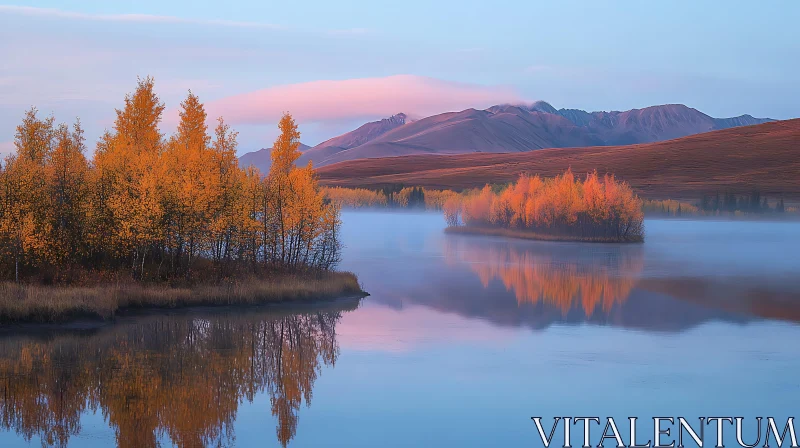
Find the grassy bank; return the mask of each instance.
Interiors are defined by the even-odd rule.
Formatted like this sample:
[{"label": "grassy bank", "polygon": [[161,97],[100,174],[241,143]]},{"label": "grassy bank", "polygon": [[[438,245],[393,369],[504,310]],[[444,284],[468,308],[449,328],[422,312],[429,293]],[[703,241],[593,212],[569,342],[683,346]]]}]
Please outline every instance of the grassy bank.
[{"label": "grassy bank", "polygon": [[119,310],[137,308],[170,308],[198,306],[249,305],[296,300],[323,299],[352,295],[364,295],[356,276],[349,272],[333,272],[311,276],[288,276],[244,279],[215,284],[203,284],[186,287],[175,287],[161,284],[115,283],[87,287],[79,286],[48,286],[28,284],[0,283],[0,322],[40,322],[44,323],[61,322],[76,318],[112,319]]},{"label": "grassy bank", "polygon": [[639,235],[623,239],[619,238],[605,237],[576,236],[564,235],[555,235],[539,233],[526,230],[519,230],[504,228],[478,227],[472,226],[454,226],[445,228],[445,232],[455,234],[465,234],[480,235],[499,236],[523,239],[549,241],[572,242],[613,243],[643,243],[643,236]]}]

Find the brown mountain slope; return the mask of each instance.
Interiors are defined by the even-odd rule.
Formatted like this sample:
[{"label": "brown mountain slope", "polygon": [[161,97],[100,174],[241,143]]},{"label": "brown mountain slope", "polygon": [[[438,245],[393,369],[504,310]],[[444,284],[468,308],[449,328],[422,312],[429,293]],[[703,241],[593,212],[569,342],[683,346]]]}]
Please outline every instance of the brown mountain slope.
[{"label": "brown mountain slope", "polygon": [[588,123],[587,127],[591,133],[598,135],[609,145],[624,145],[662,141],[715,130],[715,119],[695,109],[679,104],[656,106],[622,112],[598,112],[592,113],[592,120]]},{"label": "brown mountain slope", "polygon": [[[244,167],[253,166],[259,169],[262,174],[266,175],[269,171],[271,164],[271,148],[263,148],[259,150],[247,153],[239,157],[239,166]],[[304,152],[311,148],[307,145],[300,143],[299,151]]]},{"label": "brown mountain slope", "polygon": [[715,131],[662,142],[623,146],[548,149],[522,153],[438,155],[418,155],[377,159],[354,160],[320,168],[318,172],[322,183],[328,185],[378,187],[392,184],[419,185],[428,187],[461,189],[514,180],[521,172],[553,176],[571,167],[574,172],[582,173],[596,169],[601,173],[613,173],[625,180],[642,196],[654,198],[695,198],[704,193],[731,191],[735,193],[748,193],[756,188],[763,194],[800,198],[800,119],[794,119]]},{"label": "brown mountain slope", "polygon": [[407,116],[403,113],[399,113],[387,118],[377,121],[366,123],[355,130],[330,139],[314,147],[314,150],[329,147],[337,147],[343,150],[349,149],[363,144],[373,140],[398,127],[406,124]]},{"label": "brown mountain slope", "polygon": [[378,138],[388,132],[409,122],[408,117],[403,113],[399,113],[390,117],[377,121],[367,123],[352,131],[330,139],[323,142],[307,151],[305,151],[297,163],[303,165],[311,161],[317,166],[325,164],[328,159],[340,152],[363,145]]}]

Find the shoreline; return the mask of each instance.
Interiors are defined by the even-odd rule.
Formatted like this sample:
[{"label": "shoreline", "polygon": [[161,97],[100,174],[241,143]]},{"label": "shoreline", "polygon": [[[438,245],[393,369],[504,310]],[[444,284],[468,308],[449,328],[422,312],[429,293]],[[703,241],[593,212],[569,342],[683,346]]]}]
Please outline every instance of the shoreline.
[{"label": "shoreline", "polygon": [[337,311],[351,311],[358,308],[362,299],[369,296],[368,292],[360,294],[303,300],[274,301],[255,304],[210,305],[196,305],[172,308],[132,308],[120,309],[112,319],[103,320],[83,317],[57,322],[14,322],[0,324],[0,339],[18,336],[39,336],[54,333],[58,334],[71,333],[81,334],[132,323],[151,318],[194,316],[199,318],[245,312],[249,313],[268,312],[280,315],[308,311],[318,312]]},{"label": "shoreline", "polygon": [[503,228],[477,227],[460,226],[454,227],[445,227],[445,233],[456,234],[471,235],[498,236],[519,239],[555,242],[573,242],[596,243],[631,244],[643,244],[645,239],[641,238],[626,240],[620,240],[615,238],[597,237],[587,237],[563,235],[552,235],[544,234],[522,230],[518,230]]},{"label": "shoreline", "polygon": [[93,286],[49,286],[25,284],[0,283],[0,330],[13,326],[73,326],[79,328],[92,327],[94,322],[102,324],[112,322],[119,316],[143,311],[152,312],[197,308],[249,307],[263,305],[308,303],[348,298],[362,298],[370,295],[361,289],[355,274],[348,272],[332,272],[319,275],[289,275],[264,279],[253,278],[218,284],[203,284],[187,287],[176,287],[160,284],[104,284]]}]

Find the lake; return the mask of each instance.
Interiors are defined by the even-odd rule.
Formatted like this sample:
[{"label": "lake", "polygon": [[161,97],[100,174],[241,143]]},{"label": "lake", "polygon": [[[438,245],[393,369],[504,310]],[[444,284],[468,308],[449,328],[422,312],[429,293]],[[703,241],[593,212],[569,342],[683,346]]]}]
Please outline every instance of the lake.
[{"label": "lake", "polygon": [[[203,309],[124,315],[113,325],[92,329],[59,329],[0,333],[0,447],[52,445],[81,447],[140,446],[445,447],[519,447],[542,446],[531,416],[542,416],[549,427],[552,416],[641,416],[772,416],[785,419],[796,412],[800,389],[800,222],[646,220],[646,244],[630,245],[543,242],[463,235],[445,235],[442,216],[429,213],[344,212],[342,268],[357,273],[370,297],[311,304],[233,309]],[[755,436],[753,419],[744,434]]]}]

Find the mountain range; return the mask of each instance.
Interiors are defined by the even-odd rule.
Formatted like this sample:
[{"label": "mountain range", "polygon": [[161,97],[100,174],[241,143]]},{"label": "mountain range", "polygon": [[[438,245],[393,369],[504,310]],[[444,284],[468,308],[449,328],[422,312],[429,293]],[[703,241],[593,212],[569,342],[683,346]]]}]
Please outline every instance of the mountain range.
[{"label": "mountain range", "polygon": [[[727,128],[764,123],[775,120],[744,115],[730,118],[714,118],[695,109],[679,104],[660,105],[626,111],[588,112],[577,109],[556,109],[547,102],[538,101],[531,104],[497,105],[484,110],[470,109],[439,114],[417,120],[410,120],[406,114],[400,113],[378,121],[367,123],[352,131],[328,140],[312,148],[303,145],[298,165],[304,165],[310,160],[318,167],[349,160],[420,154],[510,153],[552,148],[629,145],[662,141]],[[269,148],[242,155],[240,160],[243,165],[254,165],[264,173],[268,171],[270,163]]]}]

